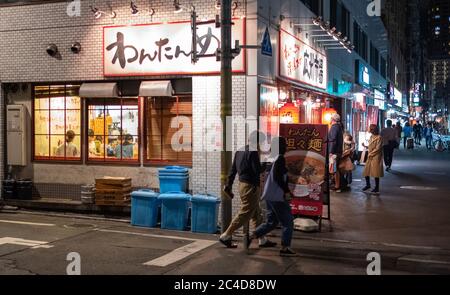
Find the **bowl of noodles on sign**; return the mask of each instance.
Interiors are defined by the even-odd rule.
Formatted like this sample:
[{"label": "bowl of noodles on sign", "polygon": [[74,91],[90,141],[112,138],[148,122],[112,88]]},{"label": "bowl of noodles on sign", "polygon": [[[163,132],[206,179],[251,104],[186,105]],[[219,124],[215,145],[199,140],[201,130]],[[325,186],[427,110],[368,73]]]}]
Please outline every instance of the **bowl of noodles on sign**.
[{"label": "bowl of noodles on sign", "polygon": [[308,151],[290,151],[285,155],[287,168],[288,168],[288,175],[289,185],[295,197],[305,197],[309,195],[311,185],[322,185],[325,179],[325,173],[326,159],[322,155]]}]

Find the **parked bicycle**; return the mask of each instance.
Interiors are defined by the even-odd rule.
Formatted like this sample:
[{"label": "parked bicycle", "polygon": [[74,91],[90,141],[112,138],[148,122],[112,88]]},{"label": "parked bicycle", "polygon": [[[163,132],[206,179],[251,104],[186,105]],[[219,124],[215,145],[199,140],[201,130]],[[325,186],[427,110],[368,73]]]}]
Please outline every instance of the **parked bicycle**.
[{"label": "parked bicycle", "polygon": [[436,151],[441,152],[445,151],[446,149],[449,153],[450,151],[450,136],[448,135],[442,135],[438,133],[434,133],[432,134],[433,138],[433,146]]}]

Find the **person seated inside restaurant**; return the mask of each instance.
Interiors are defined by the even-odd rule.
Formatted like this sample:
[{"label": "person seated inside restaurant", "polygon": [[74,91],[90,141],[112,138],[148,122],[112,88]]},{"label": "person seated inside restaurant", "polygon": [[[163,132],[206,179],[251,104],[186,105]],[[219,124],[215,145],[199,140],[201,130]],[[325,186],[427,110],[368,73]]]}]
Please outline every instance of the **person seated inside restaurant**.
[{"label": "person seated inside restaurant", "polygon": [[96,139],[94,133],[95,132],[91,129],[89,129],[88,132],[88,145],[89,155],[90,157],[95,156],[99,156],[99,151],[97,150]]},{"label": "person seated inside restaurant", "polygon": [[120,136],[119,139],[120,143],[115,147],[115,154],[116,158],[123,158],[132,159],[133,157],[134,151],[133,136],[129,134],[124,135],[126,136]]},{"label": "person seated inside restaurant", "polygon": [[77,147],[73,142],[73,141],[75,137],[75,132],[71,130],[66,131],[65,143],[61,144],[57,149],[55,155],[59,157],[65,157],[63,156],[70,157],[77,157],[79,156],[79,152]]}]

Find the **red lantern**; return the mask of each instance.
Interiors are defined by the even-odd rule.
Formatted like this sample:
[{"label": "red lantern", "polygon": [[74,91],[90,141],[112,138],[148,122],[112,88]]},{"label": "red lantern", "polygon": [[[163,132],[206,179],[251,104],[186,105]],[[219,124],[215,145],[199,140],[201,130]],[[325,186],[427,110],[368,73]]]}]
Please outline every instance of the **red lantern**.
[{"label": "red lantern", "polygon": [[333,114],[337,114],[337,111],[335,109],[331,108],[324,108],[322,111],[322,124],[326,124],[330,126],[331,126],[331,121]]},{"label": "red lantern", "polygon": [[291,102],[287,102],[280,110],[280,123],[285,124],[297,124],[300,122],[299,117],[299,109]]}]

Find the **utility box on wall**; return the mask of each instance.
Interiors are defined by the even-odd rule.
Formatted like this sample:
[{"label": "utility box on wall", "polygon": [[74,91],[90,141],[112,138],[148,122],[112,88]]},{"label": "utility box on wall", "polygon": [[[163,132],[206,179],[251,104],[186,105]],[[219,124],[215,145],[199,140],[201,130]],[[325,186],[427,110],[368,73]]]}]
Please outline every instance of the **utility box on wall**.
[{"label": "utility box on wall", "polygon": [[7,108],[7,159],[8,165],[23,166],[27,166],[27,149],[26,142],[27,134],[26,121],[27,111],[25,105],[8,105]]}]

